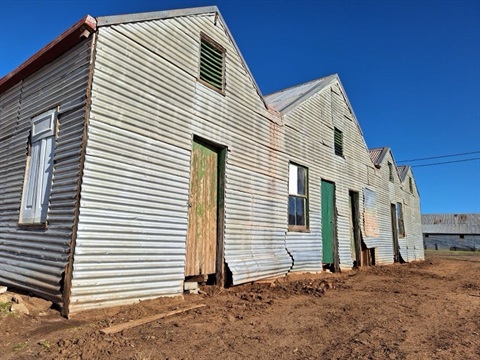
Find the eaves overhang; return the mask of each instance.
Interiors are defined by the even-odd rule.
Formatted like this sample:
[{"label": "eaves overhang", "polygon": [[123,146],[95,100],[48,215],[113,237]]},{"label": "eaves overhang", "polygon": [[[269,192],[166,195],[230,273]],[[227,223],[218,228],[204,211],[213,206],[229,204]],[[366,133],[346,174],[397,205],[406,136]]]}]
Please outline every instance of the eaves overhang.
[{"label": "eaves overhang", "polygon": [[67,51],[85,38],[89,37],[91,33],[95,32],[97,27],[95,18],[89,15],[87,15],[37,52],[18,67],[0,79],[0,93],[4,92],[16,84],[34,73],[47,64]]}]

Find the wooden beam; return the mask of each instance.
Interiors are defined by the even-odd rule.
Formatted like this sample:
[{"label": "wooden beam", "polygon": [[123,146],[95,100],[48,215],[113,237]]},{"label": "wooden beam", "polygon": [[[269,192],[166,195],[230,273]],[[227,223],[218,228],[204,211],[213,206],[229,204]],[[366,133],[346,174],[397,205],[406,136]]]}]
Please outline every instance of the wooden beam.
[{"label": "wooden beam", "polygon": [[124,323],[101,329],[100,332],[103,334],[110,334],[119,332],[128,329],[160,319],[191,310],[202,307],[206,307],[206,304],[198,304],[200,305],[195,305],[182,309],[172,311],[160,314],[154,315],[140,319],[131,321]]}]

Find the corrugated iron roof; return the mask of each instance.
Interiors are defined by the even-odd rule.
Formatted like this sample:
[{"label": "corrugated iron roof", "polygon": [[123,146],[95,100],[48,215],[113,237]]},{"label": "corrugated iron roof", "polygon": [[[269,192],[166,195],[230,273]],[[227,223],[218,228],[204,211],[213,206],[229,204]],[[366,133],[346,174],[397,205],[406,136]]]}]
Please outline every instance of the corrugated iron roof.
[{"label": "corrugated iron roof", "polygon": [[473,213],[469,214],[422,214],[422,228],[424,234],[480,234],[480,213]]},{"label": "corrugated iron roof", "polygon": [[410,167],[409,165],[404,165],[400,166],[397,166],[397,171],[401,181],[403,182],[404,181]]},{"label": "corrugated iron roof", "polygon": [[96,20],[89,15],[87,15],[33,55],[18,67],[0,79],[0,93],[5,91],[12,87],[20,81],[37,71],[42,67],[55,59],[77,44],[90,34],[96,30]]},{"label": "corrugated iron roof", "polygon": [[145,21],[166,19],[176,17],[197,15],[211,13],[216,13],[218,17],[222,22],[225,28],[227,34],[241,59],[244,68],[248,73],[257,92],[266,109],[268,109],[266,101],[230,31],[220,12],[216,6],[201,7],[180,9],[162,11],[138,13],[108,16],[94,18],[88,15],[32,56],[20,66],[2,78],[0,80],[0,93],[15,85],[19,81],[27,77],[68,50],[80,41],[83,33],[86,29],[90,33],[96,31],[97,27],[126,23]]},{"label": "corrugated iron roof", "polygon": [[369,154],[372,161],[375,165],[377,167],[381,167],[381,164],[386,155],[390,149],[389,147],[379,147],[381,148],[377,148],[371,149],[369,150]]},{"label": "corrugated iron roof", "polygon": [[284,113],[295,107],[315,93],[329,86],[333,81],[338,79],[338,74],[334,74],[317,79],[282,90],[275,92],[264,97],[269,106],[282,113]]},{"label": "corrugated iron roof", "polygon": [[209,13],[219,13],[218,6],[204,6],[206,7],[201,7],[178,9],[151,12],[135,13],[97,17],[97,25],[98,27],[118,24],[122,24],[143,21],[166,19],[170,18],[187,16],[204,14]]}]

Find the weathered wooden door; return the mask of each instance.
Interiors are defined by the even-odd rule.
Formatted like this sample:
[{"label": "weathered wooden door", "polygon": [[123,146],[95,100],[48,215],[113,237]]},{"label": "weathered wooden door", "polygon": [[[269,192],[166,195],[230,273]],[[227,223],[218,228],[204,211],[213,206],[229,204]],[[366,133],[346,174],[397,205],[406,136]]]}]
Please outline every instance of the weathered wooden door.
[{"label": "weathered wooden door", "polygon": [[352,257],[355,266],[369,266],[374,264],[374,249],[369,249],[366,245],[362,238],[360,226],[360,206],[359,193],[354,191],[349,191],[350,215],[350,221],[351,247]]},{"label": "weathered wooden door", "polygon": [[335,208],[334,199],[334,191],[335,187],[333,183],[321,180],[321,184],[322,224],[322,235],[323,255],[322,260],[323,264],[334,264],[334,250],[335,228],[335,221],[334,212]]},{"label": "weathered wooden door", "polygon": [[213,148],[207,145],[194,141],[192,149],[189,209],[186,257],[186,263],[185,276],[206,275],[215,273],[216,269],[217,227],[218,185],[218,152]]},{"label": "weathered wooden door", "polygon": [[357,192],[349,191],[350,218],[350,243],[352,259],[355,266],[362,266],[361,240],[359,229],[359,213],[358,200],[359,196]]},{"label": "weathered wooden door", "polygon": [[396,208],[395,204],[391,204],[391,222],[392,232],[393,248],[394,262],[400,262],[400,256],[398,240],[397,221],[396,212]]}]

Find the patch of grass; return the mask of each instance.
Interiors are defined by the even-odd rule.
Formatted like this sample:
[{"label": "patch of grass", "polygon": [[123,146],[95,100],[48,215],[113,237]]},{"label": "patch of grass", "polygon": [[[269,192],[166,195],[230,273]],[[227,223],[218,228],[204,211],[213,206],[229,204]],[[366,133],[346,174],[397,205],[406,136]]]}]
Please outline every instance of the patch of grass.
[{"label": "patch of grass", "polygon": [[21,343],[18,343],[13,346],[13,350],[17,351],[23,349],[26,345],[27,344],[23,342],[19,342]]},{"label": "patch of grass", "polygon": [[10,314],[10,312],[11,302],[0,302],[0,316],[2,316]]},{"label": "patch of grass", "polygon": [[51,345],[49,341],[47,340],[42,340],[38,342],[38,344],[45,348],[47,348],[47,349],[51,347]]}]

